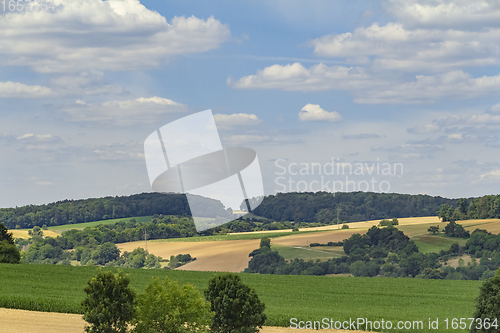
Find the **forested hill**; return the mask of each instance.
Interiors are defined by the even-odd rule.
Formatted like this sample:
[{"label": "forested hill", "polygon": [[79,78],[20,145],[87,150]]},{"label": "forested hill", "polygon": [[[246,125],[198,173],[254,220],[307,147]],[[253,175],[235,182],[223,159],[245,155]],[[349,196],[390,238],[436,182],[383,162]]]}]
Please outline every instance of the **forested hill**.
[{"label": "forested hill", "polygon": [[[96,221],[110,219],[143,216],[150,216],[155,214],[172,215],[190,215],[190,211],[186,196],[182,194],[144,193],[130,196],[95,198],[80,200],[66,200],[43,205],[30,205],[21,207],[0,209],[0,223],[4,223],[9,228],[30,228],[43,225],[52,226]],[[227,212],[220,201],[207,198],[199,197],[199,203],[206,206],[207,217],[226,216]]]},{"label": "forested hill", "polygon": [[312,221],[324,223],[330,223],[337,220],[337,209],[339,209],[339,220],[350,222],[389,218],[434,216],[444,203],[456,208],[457,199],[450,199],[425,195],[414,195],[390,193],[355,192],[339,193],[317,192],[315,193],[280,193],[266,197],[261,204],[253,212],[257,215],[278,221]]}]

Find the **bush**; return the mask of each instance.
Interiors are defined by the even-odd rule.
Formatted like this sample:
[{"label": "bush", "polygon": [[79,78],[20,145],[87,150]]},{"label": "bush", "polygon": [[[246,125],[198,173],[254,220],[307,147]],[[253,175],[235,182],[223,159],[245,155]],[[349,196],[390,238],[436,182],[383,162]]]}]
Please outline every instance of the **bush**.
[{"label": "bush", "polygon": [[[480,289],[480,294],[477,300],[476,307],[476,311],[473,318],[481,318],[484,322],[484,319],[488,318],[492,321],[500,317],[500,269],[494,277],[487,280],[483,283]],[[472,325],[475,326],[471,328],[471,332],[500,332],[498,328],[483,329],[485,328],[478,329],[476,325]]]},{"label": "bush", "polygon": [[208,290],[205,291],[206,299],[211,302],[211,310],[215,313],[210,326],[211,332],[232,333],[254,333],[258,332],[257,327],[262,328],[267,316],[263,313],[266,306],[259,300],[255,290],[250,288],[242,283],[241,279],[238,275],[227,273],[215,277],[210,280]]},{"label": "bush", "polygon": [[186,284],[180,287],[178,283],[166,277],[162,282],[157,278],[153,278],[150,283],[146,286],[144,293],[138,297],[138,310],[137,317],[134,321],[135,327],[131,332],[138,333],[170,333],[193,332],[206,332],[211,318],[210,307],[210,303],[205,301],[197,289],[190,284]]},{"label": "bush", "polygon": [[20,263],[21,256],[19,250],[16,246],[13,238],[13,234],[8,232],[8,230],[3,223],[0,223],[0,263],[11,263],[15,264]]},{"label": "bush", "polygon": [[90,280],[84,290],[87,295],[82,304],[84,312],[83,319],[91,325],[85,325],[85,332],[94,333],[123,333],[127,332],[128,325],[135,315],[135,293],[130,286],[130,279],[121,272],[114,274],[112,272],[100,270],[95,277]]},{"label": "bush", "polygon": [[345,224],[343,224],[341,229],[349,229],[349,226],[348,225],[344,223]]}]

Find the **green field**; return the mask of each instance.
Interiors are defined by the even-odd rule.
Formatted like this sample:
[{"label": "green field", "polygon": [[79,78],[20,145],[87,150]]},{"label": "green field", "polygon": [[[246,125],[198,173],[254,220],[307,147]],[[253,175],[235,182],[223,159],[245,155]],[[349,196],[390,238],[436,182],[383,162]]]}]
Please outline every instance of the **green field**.
[{"label": "green field", "polygon": [[[115,224],[119,222],[128,222],[132,219],[134,219],[138,222],[142,223],[143,222],[148,222],[152,220],[152,216],[142,216],[138,217],[134,217],[114,219],[102,220],[98,221],[81,223],[73,224],[68,224],[48,227],[47,229],[55,232],[59,232],[66,231],[72,229],[83,229],[87,227],[94,227],[100,225],[104,225]],[[31,230],[29,229],[23,229],[26,230]]]},{"label": "green field", "polygon": [[428,253],[433,252],[438,253],[442,250],[446,250],[450,249],[450,248],[453,243],[457,243],[462,246],[466,245],[467,239],[455,238],[448,237],[443,235],[434,235],[431,234],[427,235],[416,236],[412,238],[412,239],[419,248],[420,252],[424,253]]},{"label": "green field", "polygon": [[[444,318],[467,318],[473,315],[475,300],[478,294],[480,281],[460,281],[438,280],[372,278],[297,276],[240,274],[244,282],[256,289],[258,295],[266,305],[267,325],[290,326],[290,317],[302,320],[322,320],[322,318],[331,318],[335,320],[346,320],[364,317],[370,320],[413,321],[423,321],[427,329],[428,318],[439,319],[442,327]],[[96,273],[97,267],[73,267],[69,266],[24,264],[18,265],[0,264],[0,307],[45,311],[77,313],[81,312],[80,303],[84,296],[83,288],[88,280]],[[211,272],[176,271],[124,269],[130,275],[133,286],[141,293],[151,276],[168,276],[182,283],[191,283],[201,290],[206,290],[210,278],[216,274]],[[444,328],[432,332],[445,332]],[[417,332],[431,332],[425,329]]]},{"label": "green field", "polygon": [[343,247],[303,247],[295,246],[271,245],[271,248],[279,253],[284,259],[288,260],[297,258],[306,260],[323,259],[329,259],[333,257],[339,257],[345,255]]}]

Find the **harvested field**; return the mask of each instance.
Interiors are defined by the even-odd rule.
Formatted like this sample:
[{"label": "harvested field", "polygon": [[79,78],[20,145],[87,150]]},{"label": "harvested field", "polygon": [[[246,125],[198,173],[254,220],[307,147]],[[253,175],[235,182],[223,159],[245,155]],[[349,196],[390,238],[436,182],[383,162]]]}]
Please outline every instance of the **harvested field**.
[{"label": "harvested field", "polygon": [[[426,217],[416,217],[402,218],[398,218],[399,225],[415,225],[435,223],[439,223],[440,219],[436,216],[430,216]],[[373,226],[377,226],[382,219],[381,219],[367,221],[347,223],[350,229],[367,229]],[[342,225],[332,225],[319,227],[303,228],[299,228],[300,231],[321,231],[336,230],[341,229]],[[270,231],[257,231],[253,232],[231,233],[229,234],[252,234],[265,233]],[[275,230],[272,232],[291,232],[293,229],[284,229],[282,230]]]},{"label": "harvested field", "polygon": [[[0,333],[51,333],[55,332],[74,333],[79,333],[83,332],[85,323],[81,315],[43,312],[8,309],[0,308]],[[266,333],[286,333],[296,331],[290,328],[278,327],[265,327],[259,332]],[[364,331],[325,330],[321,332],[330,333],[347,333],[366,332]],[[316,330],[299,330],[302,332],[307,333],[317,332]]]},{"label": "harvested field", "polygon": [[[220,241],[190,242],[160,242],[162,241],[148,242],[147,248],[149,252],[167,259],[172,255],[185,254],[189,254],[197,258],[195,261],[181,267],[179,269],[184,270],[242,272],[247,266],[250,260],[249,253],[259,247],[260,239],[250,239],[252,240]],[[126,251],[130,252],[139,247],[144,248],[144,242],[135,242],[116,244],[121,251]]]},{"label": "harvested field", "polygon": [[364,234],[369,229],[365,228],[363,229],[345,229],[301,234],[286,236],[277,238],[272,240],[272,244],[278,245],[291,246],[307,246],[311,243],[317,242],[318,243],[323,243],[343,241],[343,240],[349,238],[353,234],[357,233]]},{"label": "harvested field", "polygon": [[[28,235],[28,230],[23,230],[9,229],[9,232],[12,232],[14,238],[20,238],[27,239],[31,236]],[[60,234],[50,230],[42,230],[44,235],[45,236],[54,237],[54,238],[60,235]]]}]

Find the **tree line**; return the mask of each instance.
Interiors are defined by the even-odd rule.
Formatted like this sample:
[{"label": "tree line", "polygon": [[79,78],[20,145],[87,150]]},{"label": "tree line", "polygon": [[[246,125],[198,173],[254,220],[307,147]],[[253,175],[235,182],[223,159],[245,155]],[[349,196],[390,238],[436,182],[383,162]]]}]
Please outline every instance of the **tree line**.
[{"label": "tree line", "polygon": [[314,193],[281,193],[265,197],[262,203],[253,212],[254,214],[278,221],[313,222],[311,221],[327,224],[368,220],[426,216],[434,216],[443,204],[447,204],[452,207],[456,206],[457,199],[449,199],[436,196],[387,193],[357,192],[340,193],[316,192]]},{"label": "tree line", "polygon": [[[52,226],[90,222],[109,219],[158,215],[191,215],[186,195],[181,194],[165,193],[143,193],[129,196],[96,198],[80,200],[67,200],[41,205],[29,205],[20,207],[0,209],[0,223],[4,223],[9,229],[20,228],[32,228],[36,226]],[[206,217],[228,216],[231,212],[226,211],[220,201],[202,197],[197,197],[199,205],[203,205]]]}]

